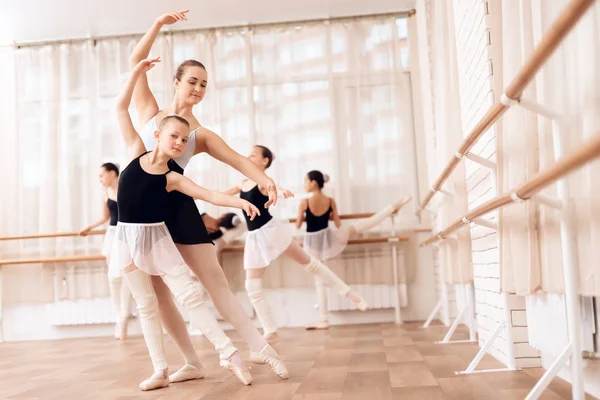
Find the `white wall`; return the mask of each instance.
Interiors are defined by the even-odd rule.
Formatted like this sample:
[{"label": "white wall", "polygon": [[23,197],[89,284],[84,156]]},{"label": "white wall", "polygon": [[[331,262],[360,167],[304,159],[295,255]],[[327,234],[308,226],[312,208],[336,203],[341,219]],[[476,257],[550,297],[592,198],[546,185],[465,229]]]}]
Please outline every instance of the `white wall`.
[{"label": "white wall", "polygon": [[276,0],[229,0],[194,2],[187,0],[129,0],[125,1],[111,0],[85,2],[85,6],[80,2],[73,0],[0,0],[3,23],[0,27],[0,44],[18,42],[124,34],[145,32],[158,15],[169,11],[190,8],[188,21],[175,25],[175,29],[190,29],[312,19],[405,11],[414,8],[414,0],[327,0],[280,1]]}]

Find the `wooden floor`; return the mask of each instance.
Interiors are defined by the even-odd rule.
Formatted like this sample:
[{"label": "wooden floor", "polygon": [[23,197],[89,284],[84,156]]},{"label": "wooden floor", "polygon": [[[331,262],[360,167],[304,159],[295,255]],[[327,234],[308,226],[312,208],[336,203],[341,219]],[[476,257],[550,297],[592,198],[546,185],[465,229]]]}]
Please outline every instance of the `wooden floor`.
[{"label": "wooden floor", "polygon": [[[391,399],[461,399],[523,399],[544,371],[538,368],[521,371],[456,376],[453,371],[464,370],[479,348],[474,344],[435,345],[434,341],[442,338],[445,328],[436,326],[423,330],[418,323],[396,327],[392,323],[333,327],[328,331],[306,331],[302,329],[284,329],[279,332],[282,339],[277,348],[286,361],[291,377],[288,381],[279,380],[266,366],[252,366],[254,384],[248,387],[243,386],[227,371],[218,366],[217,356],[203,337],[193,337],[194,342],[207,371],[206,379],[172,385],[168,388],[151,392],[140,392],[137,387],[138,383],[151,374],[151,365],[141,336],[122,342],[105,338],[0,344],[0,398],[5,399],[199,399],[322,400],[345,399],[368,400]],[[555,378],[542,399],[570,399],[570,384]],[[167,339],[168,357],[172,372],[182,364],[173,344]],[[480,368],[502,368],[501,364],[487,355],[480,364]],[[234,333],[229,332],[246,358],[249,351]],[[465,331],[459,331],[454,338],[466,338]]]}]

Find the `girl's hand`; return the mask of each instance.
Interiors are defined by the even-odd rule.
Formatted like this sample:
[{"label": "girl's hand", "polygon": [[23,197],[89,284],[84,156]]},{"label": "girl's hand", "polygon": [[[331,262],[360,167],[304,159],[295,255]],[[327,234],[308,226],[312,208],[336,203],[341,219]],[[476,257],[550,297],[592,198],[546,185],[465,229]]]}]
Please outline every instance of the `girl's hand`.
[{"label": "girl's hand", "polygon": [[276,205],[277,201],[277,187],[274,181],[273,180],[269,180],[269,182],[265,187],[268,193],[269,200],[265,203],[264,207],[267,208],[272,205]]},{"label": "girl's hand", "polygon": [[258,215],[259,216],[260,216],[260,212],[257,207],[245,200],[242,200],[242,207],[241,207],[246,213],[249,217],[251,221]]},{"label": "girl's hand", "polygon": [[187,20],[187,16],[186,15],[189,11],[189,9],[185,9],[187,10],[182,10],[174,12],[171,12],[164,14],[157,18],[157,22],[162,25],[170,25],[175,23],[179,21],[183,21]]},{"label": "girl's hand", "polygon": [[289,190],[285,189],[282,192],[282,197],[285,198],[290,198],[294,197],[294,193]]},{"label": "girl's hand", "polygon": [[161,62],[160,55],[159,57],[153,58],[148,58],[141,61],[136,65],[135,70],[145,73],[147,72],[154,67],[156,63]]}]

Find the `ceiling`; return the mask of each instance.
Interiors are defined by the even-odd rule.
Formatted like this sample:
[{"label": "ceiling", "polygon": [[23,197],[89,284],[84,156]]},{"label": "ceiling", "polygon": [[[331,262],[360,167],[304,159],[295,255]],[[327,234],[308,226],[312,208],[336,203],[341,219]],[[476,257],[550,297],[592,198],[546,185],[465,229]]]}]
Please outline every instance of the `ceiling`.
[{"label": "ceiling", "polygon": [[186,0],[78,0],[0,0],[0,8],[3,19],[0,28],[0,45],[15,42],[27,42],[137,33],[145,31],[158,15],[168,11],[189,8],[188,21],[175,25],[173,29],[190,29],[324,18],[406,11],[414,8],[415,0],[220,0],[216,1]]}]

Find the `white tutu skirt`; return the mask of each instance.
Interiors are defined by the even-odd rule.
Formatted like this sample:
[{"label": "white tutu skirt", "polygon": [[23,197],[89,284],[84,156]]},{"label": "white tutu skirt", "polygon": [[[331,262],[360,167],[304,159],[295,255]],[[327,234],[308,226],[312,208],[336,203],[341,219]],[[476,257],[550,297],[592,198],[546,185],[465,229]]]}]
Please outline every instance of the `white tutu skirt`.
[{"label": "white tutu skirt", "polygon": [[316,232],[307,232],[304,237],[303,247],[305,251],[318,260],[324,261],[335,257],[341,253],[347,245],[349,238],[350,229],[337,229],[329,227]]},{"label": "white tutu skirt", "polygon": [[116,226],[108,226],[105,233],[102,247],[101,254],[106,257],[109,258],[111,253],[113,243],[114,235],[116,230]]},{"label": "white tutu skirt", "polygon": [[189,271],[173,241],[165,223],[139,224],[118,222],[114,235],[113,244],[110,257],[109,272],[109,277],[114,278],[121,276],[123,269],[132,264],[149,275],[167,275],[178,276]]},{"label": "white tutu skirt", "polygon": [[274,218],[259,229],[248,232],[245,240],[244,257],[244,269],[255,269],[267,267],[271,262],[279,257],[289,246],[293,239],[293,232],[291,227],[279,220]]}]

